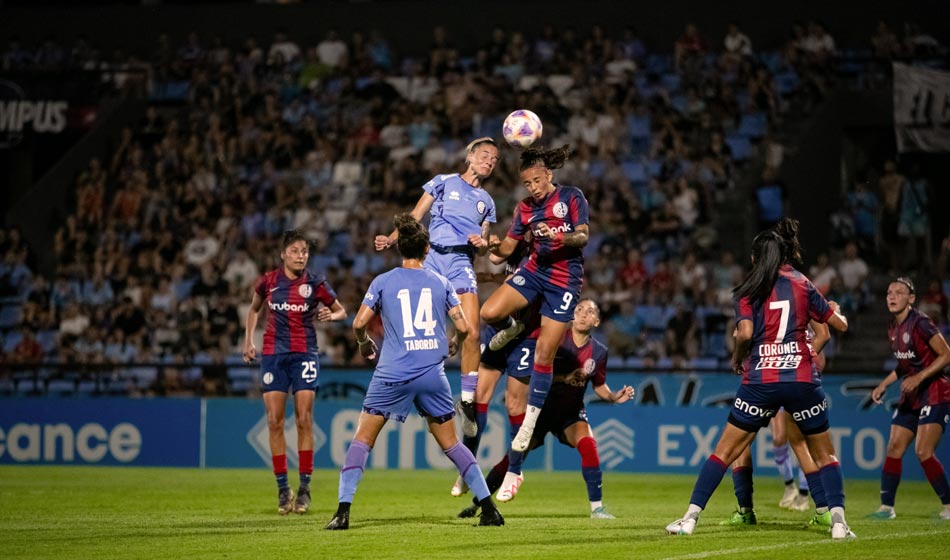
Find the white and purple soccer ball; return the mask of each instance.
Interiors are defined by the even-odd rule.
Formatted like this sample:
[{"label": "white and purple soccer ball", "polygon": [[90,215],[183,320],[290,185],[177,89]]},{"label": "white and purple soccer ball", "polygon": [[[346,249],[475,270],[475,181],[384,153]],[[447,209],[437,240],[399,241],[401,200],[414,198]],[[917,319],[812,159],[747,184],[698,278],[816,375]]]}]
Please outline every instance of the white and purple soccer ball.
[{"label": "white and purple soccer ball", "polygon": [[513,147],[524,149],[530,146],[542,136],[542,123],[538,116],[532,111],[524,109],[512,111],[506,118],[503,125],[503,135],[507,143]]}]

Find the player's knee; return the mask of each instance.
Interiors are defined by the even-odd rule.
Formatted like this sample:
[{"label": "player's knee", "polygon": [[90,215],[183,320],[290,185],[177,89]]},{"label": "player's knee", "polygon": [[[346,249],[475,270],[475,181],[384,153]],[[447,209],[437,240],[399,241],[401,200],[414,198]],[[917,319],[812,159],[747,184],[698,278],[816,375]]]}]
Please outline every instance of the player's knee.
[{"label": "player's knee", "polygon": [[283,432],[285,423],[285,419],[283,414],[279,413],[268,413],[267,416],[268,427],[270,431],[275,432]]},{"label": "player's knee", "polygon": [[934,456],[934,450],[930,449],[916,449],[915,452],[918,459],[921,463],[925,462]]},{"label": "player's knee", "polygon": [[313,422],[313,414],[309,411],[303,411],[295,415],[296,425],[299,432],[304,432],[311,431]]}]

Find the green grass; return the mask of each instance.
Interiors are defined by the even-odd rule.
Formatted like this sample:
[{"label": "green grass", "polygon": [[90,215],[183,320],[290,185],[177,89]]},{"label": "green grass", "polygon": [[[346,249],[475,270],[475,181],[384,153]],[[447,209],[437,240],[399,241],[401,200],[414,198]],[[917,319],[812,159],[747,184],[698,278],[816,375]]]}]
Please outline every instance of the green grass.
[{"label": "green grass", "polygon": [[506,527],[473,527],[473,521],[454,517],[470,500],[448,496],[455,474],[447,471],[367,471],[354,502],[350,532],[327,532],[322,529],[336,508],[337,472],[319,470],[314,477],[314,505],[308,516],[276,515],[276,488],[268,470],[208,470],[141,468],[0,466],[0,558],[97,558],[229,558],[381,559],[594,558],[722,558],[813,559],[823,557],[873,559],[945,557],[950,543],[950,523],[936,520],[939,503],[927,483],[903,481],[898,499],[898,520],[887,522],[866,520],[863,516],[877,507],[877,481],[848,482],[849,521],[858,540],[832,543],[827,532],[803,527],[809,514],[781,511],[776,505],[783,487],[775,477],[756,477],[759,526],[747,528],[720,527],[717,522],[729,515],[733,507],[732,488],[727,476],[692,537],[667,536],[662,528],[684,512],[694,477],[605,474],[605,502],[617,520],[590,520],[581,474],[529,472],[517,499],[502,506]]}]

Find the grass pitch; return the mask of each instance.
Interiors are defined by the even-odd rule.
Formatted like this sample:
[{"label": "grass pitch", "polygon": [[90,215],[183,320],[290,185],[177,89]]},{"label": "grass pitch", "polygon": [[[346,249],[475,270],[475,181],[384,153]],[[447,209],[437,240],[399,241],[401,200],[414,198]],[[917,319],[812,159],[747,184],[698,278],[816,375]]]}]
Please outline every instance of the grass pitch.
[{"label": "grass pitch", "polygon": [[362,558],[382,559],[605,558],[714,558],[813,559],[831,555],[839,559],[942,558],[950,547],[950,523],[937,520],[938,501],[927,483],[904,481],[899,490],[896,521],[882,522],[863,518],[878,506],[877,481],[848,481],[847,486],[849,522],[859,539],[848,542],[831,542],[828,532],[804,527],[810,514],[789,512],[777,508],[783,485],[774,477],[756,477],[758,526],[745,528],[719,527],[718,522],[730,515],[735,502],[727,475],[692,537],[667,536],[662,528],[685,511],[694,477],[605,473],[605,503],[617,520],[591,520],[581,473],[526,472],[526,480],[516,500],[499,506],[506,518],[506,527],[473,527],[474,520],[454,517],[470,500],[448,496],[456,473],[447,471],[367,471],[353,505],[350,531],[330,532],[322,530],[336,508],[337,471],[322,470],[314,474],[312,510],[306,515],[277,516],[275,483],[268,470],[208,470],[145,468],[0,466],[0,558],[142,559],[185,558],[217,559],[308,558],[312,560]]}]

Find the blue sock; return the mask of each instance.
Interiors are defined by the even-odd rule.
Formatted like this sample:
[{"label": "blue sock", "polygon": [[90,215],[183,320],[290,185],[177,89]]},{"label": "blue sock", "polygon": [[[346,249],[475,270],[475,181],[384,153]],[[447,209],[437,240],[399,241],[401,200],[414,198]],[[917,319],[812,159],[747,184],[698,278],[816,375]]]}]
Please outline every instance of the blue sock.
[{"label": "blue sock", "polygon": [[[508,458],[508,471],[517,474],[521,474],[525,454],[522,452],[517,452],[509,449]],[[524,418],[524,414],[519,414],[521,415],[513,416],[509,415],[509,442],[517,435]]]},{"label": "blue sock", "polygon": [[711,455],[704,464],[697,479],[690,499],[690,503],[704,509],[713,493],[721,482],[724,475],[728,467],[723,461],[714,455]]},{"label": "blue sock", "polygon": [[353,440],[350,445],[345,457],[344,466],[341,468],[338,495],[338,501],[343,502],[352,503],[357,487],[364,472],[366,463],[371,449],[369,446],[359,441]]},{"label": "blue sock", "polygon": [[539,408],[543,407],[545,401],[553,380],[553,365],[547,365],[535,364],[530,380],[529,386],[528,405]]},{"label": "blue sock", "polygon": [[833,462],[821,468],[819,471],[821,482],[829,508],[844,507],[845,497],[843,487],[843,476],[839,462]]},{"label": "blue sock", "polygon": [[807,480],[808,491],[809,490],[817,508],[827,508],[828,504],[821,478],[820,471],[808,474],[804,474]]},{"label": "blue sock", "polygon": [[288,476],[286,472],[279,474],[275,475],[276,480],[279,491],[284,489],[289,488]]},{"label": "blue sock", "polygon": [[586,483],[589,501],[593,502],[602,501],[602,472],[599,466],[597,467],[582,467],[582,475]]},{"label": "blue sock", "polygon": [[787,484],[794,480],[794,471],[792,462],[789,459],[789,452],[790,448],[787,443],[782,446],[775,446],[773,449],[776,465],[779,471],[783,481]]},{"label": "blue sock", "polygon": [[749,467],[741,467],[733,468],[732,473],[733,485],[739,508],[747,508],[751,509],[753,506],[753,470],[750,465]]},{"label": "blue sock", "polygon": [[312,475],[310,474],[301,474],[299,475],[300,481],[300,487],[303,488],[308,488],[310,484]]},{"label": "blue sock", "polygon": [[476,498],[480,501],[490,495],[485,479],[479,468],[475,459],[470,450],[458,442],[456,445],[444,451],[445,455],[450,458],[457,468],[463,479],[468,485],[473,492]]}]

